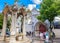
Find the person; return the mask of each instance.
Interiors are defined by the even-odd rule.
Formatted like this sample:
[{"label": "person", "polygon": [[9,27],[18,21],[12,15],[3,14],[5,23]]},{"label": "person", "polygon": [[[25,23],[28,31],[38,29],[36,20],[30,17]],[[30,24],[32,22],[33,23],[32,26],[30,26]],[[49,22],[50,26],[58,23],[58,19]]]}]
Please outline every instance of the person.
[{"label": "person", "polygon": [[44,43],[49,43],[49,34],[48,30],[46,30],[45,35],[45,39]]},{"label": "person", "polygon": [[50,34],[50,39],[54,39],[55,38],[55,34],[51,29]]},{"label": "person", "polygon": [[40,39],[44,39],[44,37],[46,30],[46,26],[42,23],[41,22],[39,27],[40,35]]}]

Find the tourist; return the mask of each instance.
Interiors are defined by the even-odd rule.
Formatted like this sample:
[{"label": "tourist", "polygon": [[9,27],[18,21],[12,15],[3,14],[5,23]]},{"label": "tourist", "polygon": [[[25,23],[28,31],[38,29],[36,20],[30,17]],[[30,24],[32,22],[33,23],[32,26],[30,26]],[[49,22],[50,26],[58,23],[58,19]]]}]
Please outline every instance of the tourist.
[{"label": "tourist", "polygon": [[46,25],[45,27],[44,23],[40,23],[39,29],[40,33],[40,38],[42,41],[45,37],[44,38],[46,30]]},{"label": "tourist", "polygon": [[48,28],[45,33],[45,39],[44,43],[49,43],[49,35]]}]

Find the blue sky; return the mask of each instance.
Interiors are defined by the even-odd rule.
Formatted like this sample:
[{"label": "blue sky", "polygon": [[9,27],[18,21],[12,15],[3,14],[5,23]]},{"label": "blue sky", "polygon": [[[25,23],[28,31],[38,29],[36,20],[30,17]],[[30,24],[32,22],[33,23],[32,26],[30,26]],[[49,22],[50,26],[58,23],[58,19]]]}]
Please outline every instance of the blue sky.
[{"label": "blue sky", "polygon": [[[31,8],[34,7],[38,9],[40,8],[40,4],[41,0],[19,0],[18,5],[25,5],[25,6],[30,8],[31,5]],[[3,3],[7,2],[9,6],[10,5],[13,5],[14,4],[14,0],[0,0],[0,13],[4,8],[5,4]]]}]

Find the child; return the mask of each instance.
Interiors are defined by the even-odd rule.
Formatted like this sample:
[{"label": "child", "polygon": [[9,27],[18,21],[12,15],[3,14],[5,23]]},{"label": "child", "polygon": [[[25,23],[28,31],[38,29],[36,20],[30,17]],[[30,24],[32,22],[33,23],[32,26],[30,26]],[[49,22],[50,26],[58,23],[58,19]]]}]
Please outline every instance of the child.
[{"label": "child", "polygon": [[45,43],[49,43],[49,34],[48,29],[45,33]]}]

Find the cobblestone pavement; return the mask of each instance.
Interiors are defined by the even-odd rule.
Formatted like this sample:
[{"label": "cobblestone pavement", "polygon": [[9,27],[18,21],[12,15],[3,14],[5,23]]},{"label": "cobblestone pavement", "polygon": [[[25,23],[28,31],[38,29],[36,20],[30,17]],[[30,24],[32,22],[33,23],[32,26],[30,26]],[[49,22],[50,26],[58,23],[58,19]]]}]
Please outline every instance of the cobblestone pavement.
[{"label": "cobblestone pavement", "polygon": [[[34,38],[29,36],[29,38],[33,41],[30,43],[44,43],[44,41],[40,41],[40,39],[35,37]],[[53,43],[60,43],[60,38],[57,38],[53,40]],[[0,41],[0,43],[7,43],[9,42]],[[51,41],[50,43],[52,43]]]},{"label": "cobblestone pavement", "polygon": [[[53,43],[60,43],[60,34],[57,33],[60,33],[60,29],[54,29],[56,30],[52,30],[55,32],[56,36],[57,37],[59,38],[54,39]],[[40,41],[40,39],[36,37],[27,36],[29,37],[27,38],[29,38],[33,41],[30,43],[45,43],[42,41]],[[0,43],[7,43],[9,42],[5,42],[0,40]],[[51,42],[50,41],[50,43],[51,43]]]},{"label": "cobblestone pavement", "polygon": [[[44,43],[44,41],[40,41],[40,39],[41,38],[37,37],[32,38],[34,37],[30,37],[28,38],[32,39],[32,43]],[[60,43],[60,38],[55,38],[53,41],[53,43]],[[50,39],[49,43],[52,43]]]}]

